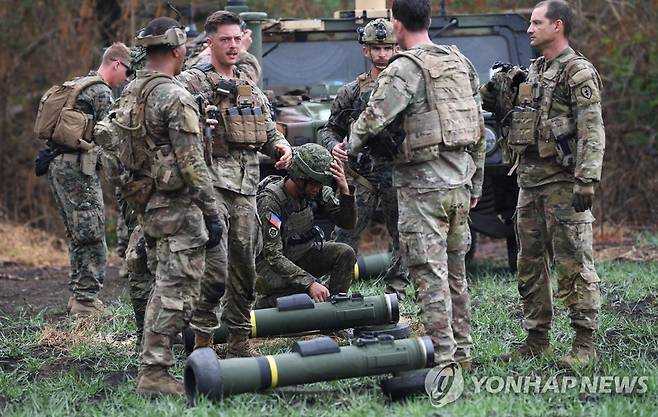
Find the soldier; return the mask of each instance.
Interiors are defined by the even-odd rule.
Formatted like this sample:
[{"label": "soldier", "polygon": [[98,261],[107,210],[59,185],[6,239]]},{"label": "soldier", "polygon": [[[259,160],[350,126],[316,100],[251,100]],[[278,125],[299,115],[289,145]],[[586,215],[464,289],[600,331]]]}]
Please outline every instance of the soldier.
[{"label": "soldier", "polygon": [[[400,124],[397,122],[390,125],[380,133],[378,139],[371,142],[357,158],[347,172],[353,178],[356,185],[357,225],[351,229],[336,227],[334,235],[336,241],[347,243],[358,253],[358,240],[378,207],[382,208],[386,225],[393,242],[393,262],[384,279],[387,285],[386,292],[396,292],[401,300],[405,297],[405,289],[408,284],[407,274],[400,261],[398,223],[398,208],[396,192],[392,185],[392,162],[393,156],[404,137]],[[382,70],[385,69],[397,46],[392,25],[389,21],[380,18],[370,22],[359,32],[365,58],[371,62],[371,68],[369,72],[359,75],[356,80],[347,84],[340,89],[332,105],[331,114],[326,126],[318,132],[324,145],[332,153],[333,157],[347,163],[348,157],[344,150],[343,140],[348,134],[350,123],[357,119],[365,107],[375,85],[375,81]]]},{"label": "soldier", "polygon": [[[605,138],[601,109],[600,80],[598,73],[589,61],[570,47],[568,38],[572,27],[573,15],[565,1],[552,0],[539,2],[533,10],[528,31],[532,46],[540,50],[543,55],[531,64],[526,81],[519,85],[508,137],[508,146],[516,157],[518,181],[520,189],[516,214],[517,237],[519,245],[518,264],[518,289],[523,300],[524,326],[528,333],[524,344],[501,357],[504,361],[544,354],[550,351],[548,334],[553,316],[552,292],[550,282],[550,266],[555,266],[558,278],[558,295],[569,307],[571,323],[576,332],[571,352],[559,360],[560,364],[570,367],[590,363],[596,359],[592,333],[598,329],[598,313],[600,309],[599,278],[595,270],[592,253],[592,223],[594,219],[590,211],[596,184],[600,181]],[[495,81],[481,90],[488,109],[495,110],[496,96],[501,96]]]},{"label": "soldier", "polygon": [[228,326],[227,357],[253,356],[248,339],[251,329],[250,312],[254,299],[254,287],[256,278],[255,261],[261,239],[255,199],[259,174],[258,150],[278,160],[275,164],[276,169],[284,169],[290,162],[293,153],[286,139],[277,131],[271,118],[269,102],[261,90],[234,67],[238,60],[242,34],[239,17],[232,12],[218,11],[208,17],[205,24],[211,55],[211,64],[202,64],[184,72],[179,78],[193,94],[201,94],[219,109],[219,123],[212,137],[212,149],[206,150],[213,158],[210,170],[225,232],[220,244],[207,252],[207,263],[199,301],[196,306],[191,324],[195,331],[195,347],[211,346],[213,331],[219,324],[215,309],[225,292],[221,321]]},{"label": "soldier", "polygon": [[470,245],[468,210],[475,206],[481,193],[484,158],[484,123],[479,104],[478,79],[472,64],[453,46],[433,45],[428,33],[431,8],[429,0],[394,0],[392,4],[393,25],[397,40],[406,51],[393,57],[387,68],[382,71],[365,110],[352,126],[350,137],[350,153],[358,154],[365,143],[375,140],[383,129],[401,115],[406,137],[394,162],[393,182],[398,194],[401,252],[415,286],[421,310],[421,320],[435,347],[435,358],[437,365],[457,361],[469,369],[472,340],[470,334],[470,303],[464,263],[464,257]]},{"label": "soldier", "polygon": [[[255,308],[275,307],[277,297],[306,292],[316,302],[325,301],[330,295],[348,291],[354,275],[355,252],[348,244],[333,242],[325,242],[323,231],[314,225],[314,212],[323,213],[332,221],[346,230],[354,227],[356,219],[354,197],[347,183],[341,160],[332,160],[331,154],[318,144],[305,144],[296,149],[287,177],[269,176],[260,183],[257,198],[258,213],[262,224],[263,250],[256,260],[258,276],[256,283],[258,295]],[[318,279],[327,274],[331,275],[327,288]],[[330,186],[335,179],[339,194],[338,198]]]},{"label": "soldier", "polygon": [[172,348],[172,340],[189,323],[193,305],[198,296],[200,280],[205,268],[205,247],[211,248],[219,243],[221,231],[218,211],[208,170],[204,163],[203,150],[199,135],[199,109],[193,98],[173,77],[181,71],[185,56],[185,34],[178,22],[165,16],[153,20],[137,35],[136,44],[146,48],[146,68],[138,71],[135,80],[128,85],[121,96],[114,123],[122,129],[119,150],[120,159],[127,172],[122,175],[122,194],[131,207],[139,214],[145,237],[150,270],[155,272],[155,283],[146,308],[144,337],[137,391],[144,394],[184,394],[183,384],[169,374],[168,369],[175,364]]},{"label": "soldier", "polygon": [[[69,288],[73,294],[69,299],[67,308],[70,315],[81,316],[97,314],[105,311],[101,301],[97,297],[104,281],[107,251],[105,240],[104,206],[100,178],[97,171],[98,147],[90,145],[88,149],[76,148],[66,145],[64,140],[51,138],[47,142],[51,152],[58,155],[51,162],[48,169],[48,181],[65,226],[70,258],[70,269]],[[111,89],[120,86],[128,76],[130,61],[130,51],[123,43],[115,43],[104,51],[102,62],[97,71],[90,71],[87,75],[66,83],[73,89],[82,88],[74,101],[73,110],[82,112],[91,121],[82,139],[87,143],[93,141],[92,129],[94,124],[104,118],[113,105],[112,93]],[[37,118],[37,125],[40,121],[41,113]]]}]

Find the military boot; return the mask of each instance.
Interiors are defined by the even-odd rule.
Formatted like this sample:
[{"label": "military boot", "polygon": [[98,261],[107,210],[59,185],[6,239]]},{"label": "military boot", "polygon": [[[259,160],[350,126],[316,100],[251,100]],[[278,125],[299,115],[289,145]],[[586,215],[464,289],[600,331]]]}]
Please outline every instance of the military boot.
[{"label": "military boot", "polygon": [[77,300],[73,295],[69,300],[67,307],[70,316],[81,317],[100,316],[104,317],[108,317],[111,315],[107,309],[99,299],[92,301],[85,301]]},{"label": "military boot", "polygon": [[184,395],[185,393],[183,383],[168,373],[168,368],[160,366],[145,366],[139,370],[137,388],[137,392],[148,396],[167,395]]},{"label": "military boot", "polygon": [[581,367],[589,365],[595,362],[598,357],[594,348],[593,337],[593,330],[587,329],[577,328],[575,337],[572,344],[572,349],[568,354],[563,356],[558,359],[558,364],[563,367],[570,368]]},{"label": "military boot", "polygon": [[259,355],[250,345],[248,333],[233,333],[229,332],[227,343],[227,350],[226,359],[242,357],[254,357]]},{"label": "military boot", "polygon": [[499,360],[505,362],[509,362],[538,356],[548,354],[552,351],[548,339],[548,332],[530,330],[524,343],[513,350],[499,356]]},{"label": "military boot", "polygon": [[208,335],[203,333],[197,332],[195,330],[194,335],[194,348],[195,350],[200,348],[209,347],[213,347],[213,335],[211,334]]}]

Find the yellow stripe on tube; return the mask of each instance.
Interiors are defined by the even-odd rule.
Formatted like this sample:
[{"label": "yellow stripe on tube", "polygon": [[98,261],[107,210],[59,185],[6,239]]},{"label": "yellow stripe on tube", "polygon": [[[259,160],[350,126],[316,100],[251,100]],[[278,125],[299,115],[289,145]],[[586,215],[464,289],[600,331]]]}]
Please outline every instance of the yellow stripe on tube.
[{"label": "yellow stripe on tube", "polygon": [[272,355],[267,355],[266,358],[268,361],[270,366],[271,378],[271,388],[275,388],[278,384],[278,371],[277,366],[275,360]]},{"label": "yellow stripe on tube", "polygon": [[254,310],[251,310],[250,313],[251,331],[251,337],[256,339],[257,335],[256,319]]}]

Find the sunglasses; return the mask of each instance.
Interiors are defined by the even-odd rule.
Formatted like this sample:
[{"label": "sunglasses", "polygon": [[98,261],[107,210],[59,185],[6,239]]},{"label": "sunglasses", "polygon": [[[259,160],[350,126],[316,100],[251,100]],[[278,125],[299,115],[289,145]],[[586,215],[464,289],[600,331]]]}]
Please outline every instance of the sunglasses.
[{"label": "sunglasses", "polygon": [[119,60],[116,60],[116,62],[120,63],[126,70],[126,76],[129,77],[134,74],[134,70],[130,66]]}]

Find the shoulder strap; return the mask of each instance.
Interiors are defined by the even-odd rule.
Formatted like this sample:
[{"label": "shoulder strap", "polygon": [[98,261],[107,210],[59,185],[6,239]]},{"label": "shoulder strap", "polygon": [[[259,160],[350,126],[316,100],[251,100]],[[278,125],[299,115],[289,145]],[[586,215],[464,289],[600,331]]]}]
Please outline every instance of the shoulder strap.
[{"label": "shoulder strap", "polygon": [[85,76],[78,79],[73,82],[73,87],[71,92],[66,102],[65,107],[73,107],[78,97],[83,90],[93,85],[98,84],[107,84],[100,76],[94,75],[96,76]]},{"label": "shoulder strap", "polygon": [[428,70],[424,67],[423,62],[416,54],[407,51],[403,51],[393,56],[389,62],[389,64],[400,57],[404,57],[408,58],[413,62],[421,69],[425,83],[426,87],[426,93],[428,104],[430,108],[434,108],[434,98],[430,86],[430,82],[431,78]]},{"label": "shoulder strap", "polygon": [[[144,126],[144,132],[146,132],[145,107],[146,101],[151,92],[159,85],[170,82],[172,78],[164,74],[155,74],[150,76],[142,85],[139,92],[139,99],[137,109],[138,113],[136,119],[141,120]],[[145,136],[146,143],[150,150],[155,150],[157,146],[147,133]]]}]

